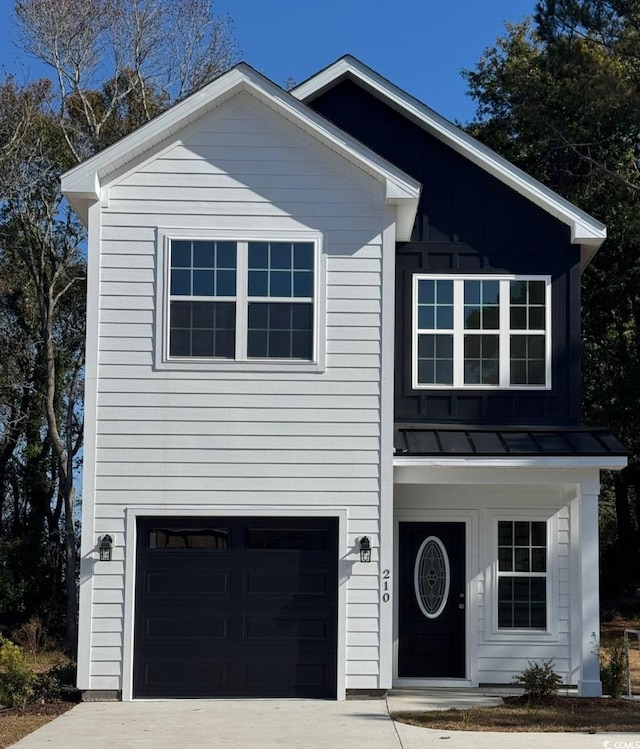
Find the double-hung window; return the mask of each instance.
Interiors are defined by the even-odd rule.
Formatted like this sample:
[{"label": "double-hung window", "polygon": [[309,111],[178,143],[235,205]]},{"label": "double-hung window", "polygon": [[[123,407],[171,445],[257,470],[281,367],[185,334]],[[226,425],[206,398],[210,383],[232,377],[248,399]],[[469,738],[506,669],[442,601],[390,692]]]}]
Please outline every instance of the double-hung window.
[{"label": "double-hung window", "polygon": [[543,521],[505,521],[498,521],[498,580],[497,591],[498,629],[545,629],[547,625],[547,523]]},{"label": "double-hung window", "polygon": [[550,277],[523,277],[477,276],[457,277],[416,274],[413,280],[413,342],[412,379],[414,388],[550,388],[550,318]]},{"label": "double-hung window", "polygon": [[168,239],[168,287],[169,295],[166,351],[169,359],[232,360],[240,361],[255,360],[313,361],[316,354],[316,288],[318,247],[316,241],[241,241],[197,239]]}]

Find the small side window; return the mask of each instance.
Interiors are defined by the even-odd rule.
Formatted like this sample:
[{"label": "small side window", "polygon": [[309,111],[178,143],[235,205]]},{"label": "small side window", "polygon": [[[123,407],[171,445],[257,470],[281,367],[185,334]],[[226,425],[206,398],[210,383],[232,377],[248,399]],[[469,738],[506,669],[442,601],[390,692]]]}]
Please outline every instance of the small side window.
[{"label": "small side window", "polygon": [[547,625],[547,524],[543,521],[498,521],[498,628],[503,629],[545,629]]}]

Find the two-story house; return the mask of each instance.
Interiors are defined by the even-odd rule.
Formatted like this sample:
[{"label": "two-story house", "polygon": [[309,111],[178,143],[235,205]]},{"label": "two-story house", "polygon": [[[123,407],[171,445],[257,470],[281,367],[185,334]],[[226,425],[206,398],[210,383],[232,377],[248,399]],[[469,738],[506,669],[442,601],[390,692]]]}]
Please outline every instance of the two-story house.
[{"label": "two-story house", "polygon": [[598,632],[598,470],[625,465],[624,448],[606,431],[580,428],[580,273],[606,237],[604,226],[351,57],[345,57],[288,93],[243,63],[114,145],[64,175],[62,190],[88,227],[88,332],[78,684],[90,697],[343,696],[401,686],[505,684],[532,659],[551,658],[566,682],[587,696],[601,693],[592,635]]}]

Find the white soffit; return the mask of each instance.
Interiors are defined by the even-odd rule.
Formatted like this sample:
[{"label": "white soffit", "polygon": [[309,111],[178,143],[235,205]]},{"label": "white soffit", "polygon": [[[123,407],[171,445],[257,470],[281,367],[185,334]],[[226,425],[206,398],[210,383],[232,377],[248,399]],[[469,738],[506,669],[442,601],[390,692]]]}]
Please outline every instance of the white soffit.
[{"label": "white soffit", "polygon": [[346,55],[293,89],[291,94],[302,101],[309,102],[345,78],[351,78],[377,97],[462,155],[570,227],[572,244],[581,245],[581,266],[585,268],[606,238],[606,226],[533,178],[489,148],[352,56]]},{"label": "white soffit", "polygon": [[408,242],[413,227],[421,189],[420,183],[341,130],[245,63],[241,63],[129,135],[62,175],[62,191],[72,206],[85,222],[89,203],[101,199],[101,190],[109,184],[109,177],[128,163],[174,136],[179,138],[179,131],[241,91],[246,91],[310,134],[323,144],[385,185],[386,204],[395,205],[397,210],[397,239]]}]

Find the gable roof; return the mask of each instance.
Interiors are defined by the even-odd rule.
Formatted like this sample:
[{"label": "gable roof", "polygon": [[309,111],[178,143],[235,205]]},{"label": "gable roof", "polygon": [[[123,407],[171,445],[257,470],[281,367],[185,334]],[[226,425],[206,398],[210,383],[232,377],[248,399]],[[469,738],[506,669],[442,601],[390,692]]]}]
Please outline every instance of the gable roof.
[{"label": "gable roof", "polygon": [[606,238],[606,226],[502,157],[421,102],[386,79],[352,56],[346,55],[291,90],[292,95],[304,102],[309,102],[346,78],[353,80],[365,89],[444,143],[571,228],[571,243],[581,245],[581,267],[586,266]]},{"label": "gable roof", "polygon": [[102,199],[102,188],[109,183],[109,178],[124,166],[172,137],[178,138],[181,130],[241,91],[247,92],[301,128],[348,161],[384,184],[386,204],[395,205],[397,210],[396,234],[399,240],[409,240],[417,209],[421,186],[419,182],[347,134],[245,63],[241,63],[127,136],[62,175],[62,191],[76,212],[86,222],[89,203]]}]

